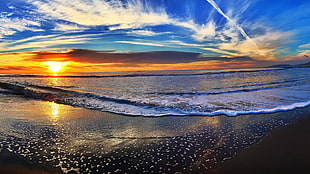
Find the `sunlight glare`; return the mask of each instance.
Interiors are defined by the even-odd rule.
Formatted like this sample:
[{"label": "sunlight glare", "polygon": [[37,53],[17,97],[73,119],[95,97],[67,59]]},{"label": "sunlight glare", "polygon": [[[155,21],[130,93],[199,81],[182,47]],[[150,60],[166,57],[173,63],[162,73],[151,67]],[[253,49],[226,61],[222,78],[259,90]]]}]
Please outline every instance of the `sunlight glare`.
[{"label": "sunlight glare", "polygon": [[68,63],[69,62],[57,62],[50,61],[43,63],[48,66],[50,72],[54,73],[54,74],[61,71]]},{"label": "sunlight glare", "polygon": [[52,102],[51,105],[51,114],[52,118],[58,118],[59,110],[59,104]]}]

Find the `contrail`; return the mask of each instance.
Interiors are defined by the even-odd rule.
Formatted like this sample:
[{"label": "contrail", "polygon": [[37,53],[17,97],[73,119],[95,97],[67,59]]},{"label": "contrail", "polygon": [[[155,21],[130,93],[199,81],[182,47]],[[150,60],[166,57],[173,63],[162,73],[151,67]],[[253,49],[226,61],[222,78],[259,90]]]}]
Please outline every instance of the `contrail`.
[{"label": "contrail", "polygon": [[256,47],[260,54],[264,55],[265,57],[265,54],[259,49],[257,45],[247,34],[244,30],[243,28],[242,28],[230,18],[230,17],[226,15],[214,1],[215,0],[206,0],[209,4],[213,6],[215,10],[219,13],[230,22],[238,29],[244,38],[245,38],[249,41]]}]

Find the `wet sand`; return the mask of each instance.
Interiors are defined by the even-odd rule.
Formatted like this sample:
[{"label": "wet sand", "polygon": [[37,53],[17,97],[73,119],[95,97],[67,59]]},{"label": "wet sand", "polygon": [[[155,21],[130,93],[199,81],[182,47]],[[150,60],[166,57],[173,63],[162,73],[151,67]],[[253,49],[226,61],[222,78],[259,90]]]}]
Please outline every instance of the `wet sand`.
[{"label": "wet sand", "polygon": [[309,119],[310,107],[297,109],[291,111],[268,114],[241,115],[237,117],[218,116],[210,117],[189,116],[185,117],[131,117],[74,107],[48,102],[12,97],[0,98],[0,171],[7,173],[78,173],[118,173],[220,173],[280,173],[303,173],[309,170],[309,134]]},{"label": "wet sand", "polygon": [[61,170],[53,167],[51,166],[47,166],[36,164],[31,163],[31,162],[26,160],[22,157],[16,154],[10,152],[6,150],[2,150],[0,153],[0,173],[5,174],[53,174],[62,174]]},{"label": "wet sand", "polygon": [[284,173],[290,174],[295,173],[302,174],[306,174],[310,173],[310,112],[307,117],[300,120],[297,123],[285,126],[275,130],[267,137],[263,138],[262,142],[247,149],[240,151],[237,156],[226,162],[222,165],[216,173],[218,174],[235,173],[240,173],[262,174],[273,173],[271,174],[279,173],[283,174]]}]

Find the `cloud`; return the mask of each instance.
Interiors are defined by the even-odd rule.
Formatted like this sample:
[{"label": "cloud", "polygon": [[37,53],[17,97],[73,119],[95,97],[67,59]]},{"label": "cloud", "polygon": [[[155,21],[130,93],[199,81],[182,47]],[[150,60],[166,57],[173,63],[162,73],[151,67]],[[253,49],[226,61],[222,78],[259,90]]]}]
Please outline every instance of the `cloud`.
[{"label": "cloud", "polygon": [[17,32],[19,32],[27,30],[35,30],[31,27],[39,26],[40,25],[38,22],[32,21],[26,19],[14,18],[10,18],[3,16],[0,15],[0,37],[2,37],[6,35],[12,35],[16,33]]},{"label": "cloud", "polygon": [[16,41],[7,42],[7,43],[1,45],[0,51],[16,51],[26,49],[33,49],[31,50],[39,49],[56,46],[61,45],[72,44],[76,44],[87,43],[88,41],[96,39],[97,36],[103,34],[89,34],[71,35],[65,36],[67,35],[59,35],[51,34],[53,35],[39,36],[35,36]]},{"label": "cloud", "polygon": [[249,41],[253,43],[256,47],[256,43],[251,40],[251,39],[245,31],[241,26],[237,24],[236,20],[234,20],[234,19],[230,17],[222,11],[222,9],[214,2],[216,1],[210,0],[206,0],[209,4],[213,6],[216,11],[224,17],[230,24],[231,25],[237,28],[244,38],[245,38]]},{"label": "cloud", "polygon": [[135,52],[121,53],[112,50],[108,51],[100,51],[81,49],[76,49],[65,52],[41,52],[7,53],[0,53],[0,70],[4,73],[39,73],[46,72],[46,67],[43,66],[45,62],[50,61],[68,62],[70,63],[66,69],[66,72],[91,72],[114,71],[134,71],[157,70],[183,70],[206,69],[235,68],[252,67],[263,67],[271,64],[269,62],[259,61],[247,56],[223,57],[207,57],[200,53],[188,52],[166,51]]},{"label": "cloud", "polygon": [[[155,7],[154,4],[150,4],[146,1],[134,0],[125,1],[117,0],[108,1],[94,0],[85,1],[81,0],[74,1],[68,0],[52,0],[48,1],[30,0],[26,0],[35,6],[38,12],[42,14],[47,19],[63,20],[77,25],[71,25],[57,24],[56,29],[62,31],[76,29],[77,26],[107,26],[110,30],[131,29],[127,34],[135,34],[147,36],[153,36],[158,34],[149,30],[132,30],[142,28],[146,26],[154,26],[167,24],[177,26],[191,30],[190,36],[194,39],[199,42],[214,40],[218,40],[220,37],[225,38],[228,31],[220,31],[211,17],[205,24],[198,24],[193,21],[193,19],[189,19],[179,18],[168,14],[164,7],[158,6]],[[229,19],[228,22],[230,26],[229,31],[233,28],[236,29],[249,40],[249,38],[241,27],[234,22],[236,20],[229,18],[225,13],[224,15]]]},{"label": "cloud", "polygon": [[80,49],[75,49],[65,53],[40,52],[39,52],[30,60],[35,61],[49,61],[54,58],[63,59],[63,61],[71,61],[83,63],[92,63],[96,64],[105,63],[114,63],[139,64],[169,64],[188,63],[206,61],[231,62],[235,61],[252,62],[258,62],[251,58],[246,56],[232,57],[205,57],[201,55],[201,53],[188,52],[166,51],[137,52],[121,53],[110,51],[99,51]]},{"label": "cloud", "polygon": [[169,40],[167,43],[175,45],[187,46],[192,47],[202,47],[206,45],[200,44],[187,43],[179,40]]},{"label": "cloud", "polygon": [[[103,44],[101,43],[141,45],[160,47],[179,48],[184,47],[184,51],[191,50],[189,51],[197,50],[205,55],[214,56],[228,56],[233,57],[246,55],[260,59],[272,59],[283,45],[287,43],[291,35],[287,32],[276,31],[270,28],[263,22],[262,17],[258,17],[254,20],[250,16],[246,16],[249,7],[253,7],[253,1],[247,0],[237,2],[225,2],[210,0],[195,2],[200,5],[204,5],[206,12],[197,14],[191,6],[187,8],[185,14],[182,8],[176,10],[171,8],[166,1],[128,0],[51,0],[25,0],[27,4],[13,11],[21,15],[27,14],[24,18],[16,18],[16,14],[9,16],[1,16],[0,21],[0,38],[4,36],[27,30],[36,31],[41,30],[40,34],[45,33],[45,36],[35,36],[37,33],[31,33],[33,37],[26,38],[16,41],[5,38],[4,42],[0,43],[0,51],[4,52],[13,51],[25,51],[25,49],[33,51],[52,51],[56,49],[62,50],[70,48],[77,48],[76,44],[81,44],[87,48],[94,47],[89,42],[97,43],[96,41],[102,45],[96,45],[96,49],[115,48],[114,45]],[[87,33],[99,33],[103,35],[88,35],[82,34],[78,36],[80,31]],[[148,39],[138,40],[133,38],[141,38],[146,36]],[[299,47],[300,48],[308,47],[308,43]],[[187,3],[193,4],[192,0]],[[57,36],[52,34],[57,32]],[[160,38],[160,42],[155,40]],[[101,37],[104,35],[109,37]]]},{"label": "cloud", "polygon": [[200,41],[204,41],[213,37],[216,35],[216,27],[214,22],[212,21],[208,22],[205,26],[204,24],[200,26],[195,28],[194,30],[195,32],[192,36],[195,40]]},{"label": "cloud", "polygon": [[203,47],[205,48],[201,48],[201,49],[213,52],[222,54],[223,55],[236,56],[240,54],[238,53],[233,52],[226,50],[224,50],[217,48]]},{"label": "cloud", "polygon": [[170,64],[178,63],[182,62],[186,63],[200,60],[199,53],[178,52],[172,51],[165,51],[143,52],[138,52],[122,53],[99,51],[88,50],[78,49],[74,49],[67,53],[55,53],[43,52],[39,53],[35,56],[35,60],[40,61],[46,61],[52,57],[63,57],[70,61],[80,62],[87,63],[132,63],[136,64],[145,63]]},{"label": "cloud", "polygon": [[[219,43],[217,47],[221,50],[228,50],[233,51],[236,53],[233,55],[250,55],[259,59],[273,59],[277,49],[282,45],[283,45],[289,42],[287,38],[291,37],[291,33],[287,32],[266,31],[263,35],[259,35],[255,37],[252,38],[252,41],[249,40],[238,41],[234,41],[225,43]],[[261,49],[259,53],[256,48],[257,46]],[[252,42],[253,41],[257,43],[257,45],[253,45]],[[260,52],[262,52],[264,56],[262,56]]]},{"label": "cloud", "polygon": [[300,45],[299,48],[307,48],[305,49],[310,48],[310,43],[302,45]]},{"label": "cloud", "polygon": [[127,32],[127,34],[131,35],[135,35],[150,36],[154,36],[159,34],[160,33],[156,33],[152,31],[148,30],[134,30]]},{"label": "cloud", "polygon": [[169,18],[164,9],[160,8],[155,9],[150,6],[147,2],[137,1],[129,1],[126,3],[120,0],[107,1],[97,0],[88,0],[90,1],[78,0],[74,1],[70,0],[52,0],[48,1],[30,0],[26,0],[35,6],[39,12],[47,16],[55,19],[69,21],[80,25],[89,26],[97,26],[99,25],[110,26],[110,30],[122,29],[137,28],[148,25],[154,25],[165,24],[169,23]]},{"label": "cloud", "polygon": [[13,65],[16,66],[20,65],[24,65],[25,61],[25,59],[29,59],[34,58],[32,57],[36,55],[33,53],[0,53],[0,65],[3,66],[9,66]]},{"label": "cloud", "polygon": [[30,68],[26,66],[0,66],[0,71],[9,71],[20,70],[24,70],[22,71],[27,70]]},{"label": "cloud", "polygon": [[203,50],[211,52],[218,54],[229,56],[240,56],[234,52],[229,50],[222,50],[218,48],[218,44],[200,44],[186,43],[181,41],[175,40],[173,40],[166,43],[176,45],[175,48],[177,45],[181,46],[194,47]]},{"label": "cloud", "polygon": [[288,56],[283,56],[281,60],[281,64],[301,64],[310,62],[310,50],[298,50],[296,55]]},{"label": "cloud", "polygon": [[54,29],[54,30],[61,31],[68,31],[72,32],[75,31],[79,31],[89,29],[86,27],[80,26],[76,24],[71,24],[57,23],[55,28]]},{"label": "cloud", "polygon": [[147,36],[153,36],[165,34],[171,34],[171,32],[160,32],[160,33],[149,30],[145,30],[139,29],[140,30],[136,30],[128,31],[127,33],[128,35],[132,35]]},{"label": "cloud", "polygon": [[199,25],[192,21],[194,20],[182,21],[179,19],[172,19],[171,22],[171,24],[192,30],[193,34],[191,34],[191,37],[197,41],[201,42],[209,40],[213,40],[213,38],[216,34],[216,27],[215,22],[211,20],[205,24]]},{"label": "cloud", "polygon": [[115,41],[115,43],[122,43],[129,44],[140,45],[155,46],[162,47],[166,47],[167,45],[155,43],[145,42],[131,41]]}]

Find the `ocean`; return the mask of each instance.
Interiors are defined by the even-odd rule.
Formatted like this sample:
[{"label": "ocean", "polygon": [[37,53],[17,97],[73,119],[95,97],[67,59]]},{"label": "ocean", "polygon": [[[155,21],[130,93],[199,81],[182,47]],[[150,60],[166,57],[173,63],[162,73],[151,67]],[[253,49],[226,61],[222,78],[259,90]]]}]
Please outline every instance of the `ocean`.
[{"label": "ocean", "polygon": [[62,76],[56,76],[12,74],[1,74],[0,82],[0,171],[10,173],[109,173],[212,173],[228,160],[235,157],[239,152],[260,142],[274,130],[296,122],[309,116],[310,84],[310,68],[291,68],[289,69],[244,69],[222,70],[133,72],[66,74]]},{"label": "ocean", "polygon": [[121,72],[111,73],[95,73],[73,74],[59,76],[31,75],[26,75],[18,74],[10,75],[4,74],[0,75],[0,95],[12,94],[24,97],[44,100],[67,105],[131,116],[144,116],[151,117],[172,115],[177,116],[197,115],[212,116],[219,115],[236,116],[241,114],[260,113],[271,113],[281,111],[291,110],[298,107],[304,107],[310,105],[310,68],[288,68],[284,69],[278,68],[262,68],[260,69],[240,69],[218,70],[176,71]]}]

